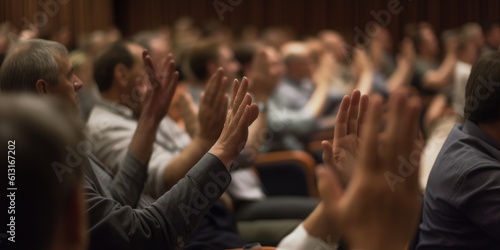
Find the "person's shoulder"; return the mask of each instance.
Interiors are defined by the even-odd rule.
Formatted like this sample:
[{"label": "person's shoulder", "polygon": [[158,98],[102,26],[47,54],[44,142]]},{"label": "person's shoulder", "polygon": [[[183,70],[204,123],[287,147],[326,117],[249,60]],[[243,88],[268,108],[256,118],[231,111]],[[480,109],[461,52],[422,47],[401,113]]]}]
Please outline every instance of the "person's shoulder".
[{"label": "person's shoulder", "polygon": [[87,126],[93,130],[98,129],[101,131],[112,129],[114,130],[119,129],[135,129],[137,122],[133,119],[128,118],[121,114],[116,112],[113,112],[106,107],[96,105],[92,110],[89,117],[87,122]]}]

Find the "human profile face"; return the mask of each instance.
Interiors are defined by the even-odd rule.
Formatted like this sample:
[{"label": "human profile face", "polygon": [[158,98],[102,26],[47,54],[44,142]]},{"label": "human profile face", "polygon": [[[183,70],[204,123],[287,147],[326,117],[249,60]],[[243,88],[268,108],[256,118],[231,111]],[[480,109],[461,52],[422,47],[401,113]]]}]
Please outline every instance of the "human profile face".
[{"label": "human profile face", "polygon": [[77,92],[82,86],[82,81],[76,76],[72,65],[67,55],[53,55],[59,67],[57,82],[48,84],[47,89],[48,93],[56,95],[66,100],[78,111],[79,109],[79,98]]}]

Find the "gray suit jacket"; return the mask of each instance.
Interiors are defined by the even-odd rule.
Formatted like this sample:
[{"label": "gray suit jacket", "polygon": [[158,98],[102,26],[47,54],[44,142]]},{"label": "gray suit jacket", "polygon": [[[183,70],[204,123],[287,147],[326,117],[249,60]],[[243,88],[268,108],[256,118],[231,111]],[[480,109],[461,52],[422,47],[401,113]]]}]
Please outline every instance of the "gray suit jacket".
[{"label": "gray suit jacket", "polygon": [[212,206],[219,198],[228,186],[231,180],[230,174],[220,160],[213,155],[208,153],[170,190],[154,202],[150,199],[141,195],[147,175],[147,169],[138,162],[132,154],[127,153],[124,166],[114,178],[107,170],[105,166],[93,156],[88,157],[88,165],[85,169],[85,181],[84,186],[87,202],[87,214],[89,218],[90,249],[163,249],[181,249],[189,237]]}]

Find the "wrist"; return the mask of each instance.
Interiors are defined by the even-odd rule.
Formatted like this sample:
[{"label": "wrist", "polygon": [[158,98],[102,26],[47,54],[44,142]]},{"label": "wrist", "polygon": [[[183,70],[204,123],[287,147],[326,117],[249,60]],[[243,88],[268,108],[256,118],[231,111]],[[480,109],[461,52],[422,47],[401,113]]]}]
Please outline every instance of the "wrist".
[{"label": "wrist", "polygon": [[144,132],[148,131],[146,132],[152,133],[156,135],[156,132],[158,129],[162,119],[158,119],[160,120],[150,117],[141,115],[138,120],[137,123],[137,127],[138,131],[139,129],[143,131]]},{"label": "wrist", "polygon": [[230,168],[234,159],[234,157],[233,157],[226,152],[228,151],[223,149],[225,148],[217,143],[216,143],[210,148],[209,152],[215,156],[223,163],[227,170],[230,170]]}]

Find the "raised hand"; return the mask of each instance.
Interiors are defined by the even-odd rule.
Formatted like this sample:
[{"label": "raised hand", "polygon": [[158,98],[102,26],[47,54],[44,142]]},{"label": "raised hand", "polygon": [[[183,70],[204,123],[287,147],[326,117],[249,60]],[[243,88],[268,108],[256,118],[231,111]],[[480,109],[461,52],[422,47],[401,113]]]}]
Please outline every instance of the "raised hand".
[{"label": "raised hand", "polygon": [[228,169],[229,169],[233,161],[244,147],[248,138],[248,127],[254,122],[258,115],[258,107],[256,104],[252,104],[252,99],[248,92],[248,80],[244,77],[240,85],[237,80],[234,80],[231,101],[222,132],[219,138],[209,152],[218,157]]},{"label": "raised hand", "polygon": [[401,57],[409,63],[413,64],[416,58],[416,52],[415,47],[413,42],[409,37],[405,37],[401,43]]},{"label": "raised hand", "polygon": [[185,125],[185,128],[188,134],[193,138],[199,134],[200,126],[198,118],[198,108],[192,97],[190,93],[186,91],[179,94],[179,102],[180,112]]},{"label": "raised hand", "polygon": [[172,59],[172,55],[167,56],[166,60],[162,63],[159,74],[154,67],[149,54],[143,51],[143,58],[149,81],[146,91],[142,100],[142,111],[138,121],[138,125],[130,143],[129,149],[141,163],[146,164],[151,156],[158,126],[165,115],[173,98],[177,84],[179,75],[175,70],[175,63]]},{"label": "raised hand", "polygon": [[314,82],[319,85],[324,84],[328,85],[332,83],[334,78],[336,62],[335,61],[333,54],[329,53],[324,53],[320,59],[319,67],[317,69],[314,73],[313,78]]},{"label": "raised hand", "polygon": [[143,58],[150,86],[148,86],[143,100],[143,107],[141,115],[141,118],[150,118],[155,122],[159,123],[165,116],[173,98],[178,81],[179,73],[175,71],[175,63],[170,53],[160,67],[159,74],[153,64],[150,56],[147,51],[143,51]]},{"label": "raised hand", "polygon": [[250,81],[251,79],[250,91],[257,100],[257,101],[266,102],[271,95],[279,79],[274,79],[271,73],[271,69],[268,58],[267,53],[271,53],[264,49],[257,52],[255,58],[252,63],[251,70],[249,75]]},{"label": "raised hand", "polygon": [[201,100],[198,116],[199,128],[199,133],[195,135],[195,139],[199,138],[203,144],[208,146],[207,150],[217,141],[223,129],[228,107],[228,100],[227,96],[228,82],[226,77],[224,77],[224,72],[222,68],[219,68],[216,73],[212,76],[208,82]]},{"label": "raised hand", "polygon": [[323,159],[324,163],[338,173],[343,186],[349,181],[356,158],[358,156],[360,140],[360,132],[364,124],[364,119],[368,104],[368,95],[361,95],[360,90],[354,90],[351,96],[344,96],[337,115],[333,139],[333,145],[328,141],[322,141],[323,151]]},{"label": "raised hand", "polygon": [[[347,239],[351,248],[362,249],[403,249],[413,235],[416,229],[421,206],[418,179],[419,150],[415,143],[418,130],[418,121],[421,103],[418,97],[408,98],[406,92],[398,90],[390,96],[389,110],[386,138],[383,142],[383,147],[378,146],[382,144],[379,134],[382,124],[382,99],[377,96],[370,100],[370,106],[365,125],[362,129],[362,138],[359,157],[356,157],[353,175],[349,184],[345,190],[338,183],[339,178],[334,172],[327,168],[318,169],[318,184],[323,201],[332,221],[334,221],[338,231],[342,233]],[[394,175],[404,180],[395,185],[389,178]],[[402,171],[402,165],[415,169]],[[402,161],[411,162],[409,166]]]}]

